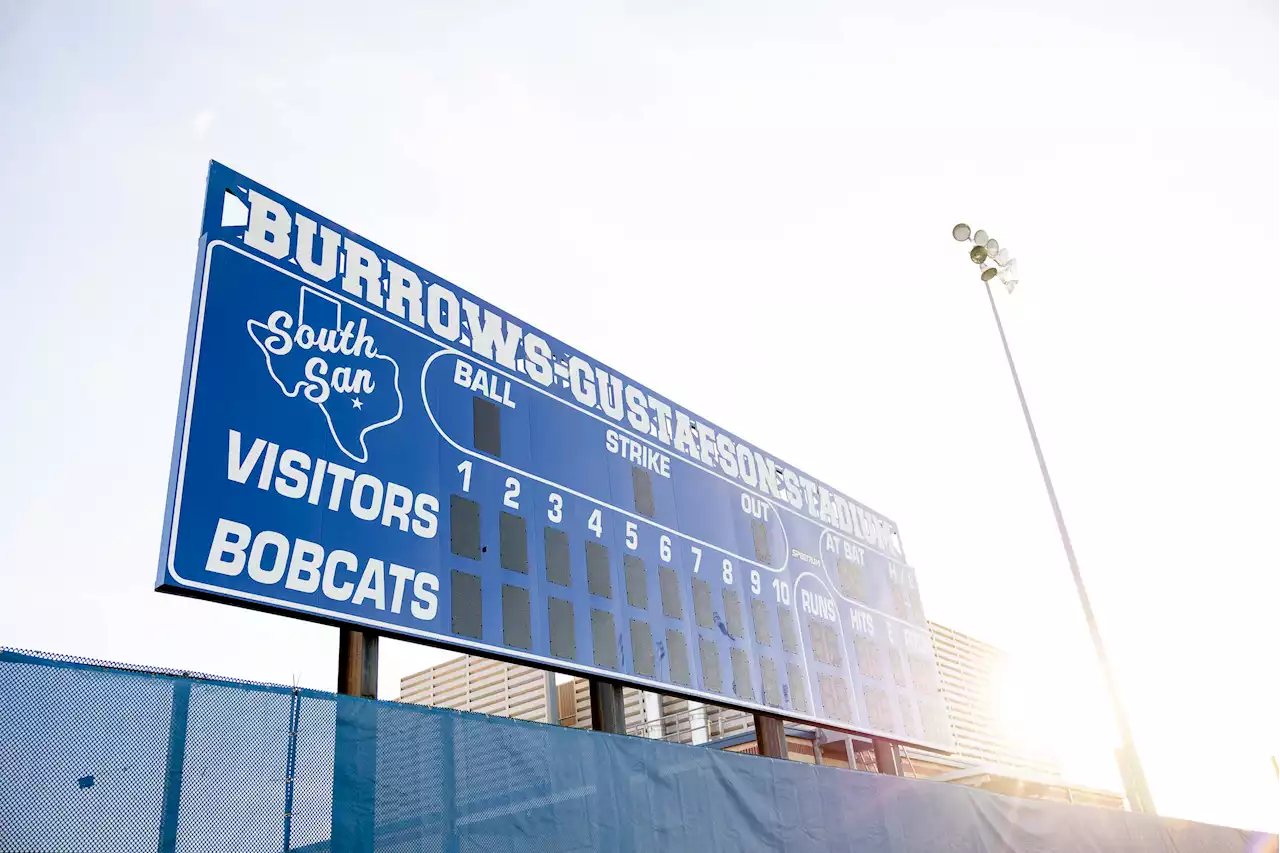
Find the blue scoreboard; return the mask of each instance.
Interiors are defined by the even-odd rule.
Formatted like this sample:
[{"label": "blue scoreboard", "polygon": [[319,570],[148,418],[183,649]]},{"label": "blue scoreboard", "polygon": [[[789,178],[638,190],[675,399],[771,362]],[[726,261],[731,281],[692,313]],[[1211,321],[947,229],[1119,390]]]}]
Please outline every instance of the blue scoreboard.
[{"label": "blue scoreboard", "polygon": [[927,625],[895,524],[858,502],[482,299],[218,163],[209,171],[157,588],[334,623],[345,623],[403,638],[944,750],[951,742]]}]

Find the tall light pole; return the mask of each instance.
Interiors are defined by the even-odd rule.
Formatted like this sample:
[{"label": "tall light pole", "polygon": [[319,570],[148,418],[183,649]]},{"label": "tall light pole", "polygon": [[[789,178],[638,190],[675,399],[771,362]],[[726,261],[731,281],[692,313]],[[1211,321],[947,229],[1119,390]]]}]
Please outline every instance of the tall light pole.
[{"label": "tall light pole", "polygon": [[1139,758],[1126,712],[1117,687],[1109,660],[1079,568],[1076,556],[1052,482],[1003,327],[991,287],[992,280],[999,278],[1011,294],[1017,282],[1016,260],[1010,259],[1008,248],[1002,248],[982,230],[972,232],[968,225],[960,224],[953,228],[952,235],[957,241],[974,244],[969,253],[970,260],[979,266],[1004,351],[1077,592],[1102,673],[1108,690],[1122,743],[1116,757],[1128,801],[1134,811],[1155,814],[1156,810]]}]

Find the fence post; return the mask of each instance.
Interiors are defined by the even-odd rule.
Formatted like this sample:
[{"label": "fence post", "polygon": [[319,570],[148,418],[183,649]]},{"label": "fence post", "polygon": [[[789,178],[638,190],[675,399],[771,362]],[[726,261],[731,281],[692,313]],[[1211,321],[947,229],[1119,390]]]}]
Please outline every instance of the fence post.
[{"label": "fence post", "polygon": [[442,783],[442,796],[444,812],[444,826],[446,830],[443,846],[444,853],[461,853],[461,835],[457,821],[458,816],[457,812],[458,778],[455,740],[458,728],[462,725],[460,716],[455,712],[443,712],[442,765],[439,772]]},{"label": "fence post", "polygon": [[300,714],[300,693],[296,686],[291,694],[288,730],[288,746],[286,768],[286,785],[284,809],[284,832],[283,847],[284,853],[288,853],[291,848],[291,820],[293,808],[294,788],[294,778],[296,774],[297,742]]},{"label": "fence post", "polygon": [[169,735],[158,850],[162,853],[174,853],[176,846],[182,779],[182,773],[186,744],[191,682],[184,680],[173,680]]}]

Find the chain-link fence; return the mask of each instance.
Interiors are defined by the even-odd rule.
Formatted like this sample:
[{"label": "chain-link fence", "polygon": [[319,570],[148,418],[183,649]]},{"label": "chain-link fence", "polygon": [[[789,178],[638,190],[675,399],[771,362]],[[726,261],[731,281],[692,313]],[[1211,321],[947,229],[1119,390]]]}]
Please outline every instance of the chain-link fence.
[{"label": "chain-link fence", "polygon": [[1102,810],[1016,800],[967,789],[725,753],[716,750],[312,691],[107,666],[0,650],[0,851],[439,851],[666,851],[698,853],[757,850],[822,851],[1154,850],[1241,851],[1261,849],[1275,837]]}]

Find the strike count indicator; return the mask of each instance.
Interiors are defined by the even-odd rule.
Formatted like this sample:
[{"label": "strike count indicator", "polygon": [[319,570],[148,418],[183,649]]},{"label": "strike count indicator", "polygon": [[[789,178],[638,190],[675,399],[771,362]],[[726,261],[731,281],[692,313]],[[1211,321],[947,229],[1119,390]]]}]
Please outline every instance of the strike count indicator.
[{"label": "strike count indicator", "polygon": [[892,522],[493,306],[217,163],[210,170],[158,588],[311,618],[360,625],[394,635],[709,701],[947,750],[951,739],[918,589]]}]

